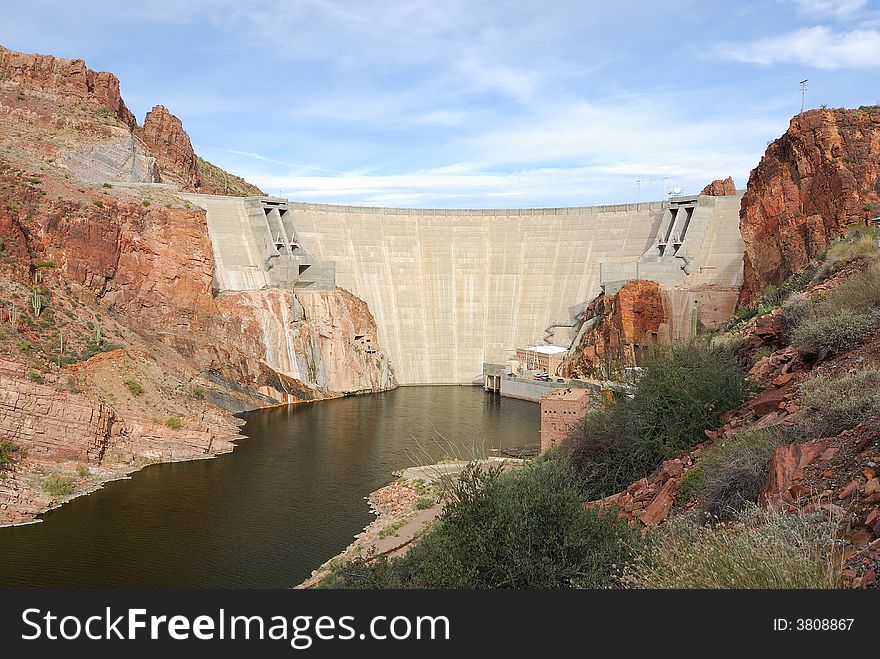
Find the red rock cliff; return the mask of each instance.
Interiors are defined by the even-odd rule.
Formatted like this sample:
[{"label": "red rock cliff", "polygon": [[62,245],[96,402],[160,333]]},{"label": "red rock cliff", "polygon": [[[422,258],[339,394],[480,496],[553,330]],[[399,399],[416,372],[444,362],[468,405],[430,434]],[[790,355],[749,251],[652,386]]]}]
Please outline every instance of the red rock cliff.
[{"label": "red rock cliff", "polygon": [[773,284],[777,284],[825,250],[834,238],[844,233],[849,226],[861,223],[878,213],[878,174],[880,170],[880,110],[813,110],[794,117],[787,132],[769,146],[759,165],[751,173],[741,209],[740,226],[745,246],[744,269],[744,285],[740,301],[747,302]]},{"label": "red rock cliff", "polygon": [[599,295],[590,305],[584,313],[586,327],[572,355],[563,365],[565,375],[597,379],[608,379],[620,377],[624,367],[638,365],[641,350],[663,338],[668,331],[668,313],[659,284],[649,280],[634,280],[628,282],[613,296]]},{"label": "red rock cliff", "polygon": [[69,60],[48,55],[32,54],[24,54],[8,50],[0,46],[0,72],[6,79],[66,96],[77,98],[93,106],[104,107],[110,110],[123,122],[131,128],[136,127],[136,120],[121,98],[119,79],[110,72],[98,72],[88,69],[82,59]]},{"label": "red rock cliff", "polygon": [[151,153],[156,159],[164,177],[179,183],[183,188],[194,191],[202,186],[196,157],[189,137],[183,128],[181,120],[172,114],[163,106],[157,105],[146,115],[142,132],[142,139]]},{"label": "red rock cliff", "polygon": [[700,195],[715,196],[732,196],[736,194],[736,188],[735,183],[731,176],[724,179],[716,179],[709,184],[701,191]]}]

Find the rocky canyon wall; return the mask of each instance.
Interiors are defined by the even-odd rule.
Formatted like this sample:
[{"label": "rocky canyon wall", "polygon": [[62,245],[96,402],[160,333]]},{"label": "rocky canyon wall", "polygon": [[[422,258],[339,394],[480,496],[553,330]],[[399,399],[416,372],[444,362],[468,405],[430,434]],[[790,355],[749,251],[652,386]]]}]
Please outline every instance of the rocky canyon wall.
[{"label": "rocky canyon wall", "polygon": [[124,124],[130,128],[135,128],[137,121],[122,99],[118,77],[108,72],[97,72],[87,68],[82,59],[68,60],[49,55],[25,54],[12,51],[0,46],[0,71],[5,79],[25,86],[30,89],[36,88],[56,94],[63,97],[76,99],[96,108],[107,108]]},{"label": "rocky canyon wall", "polygon": [[763,292],[770,285],[779,284],[790,274],[821,254],[833,239],[841,235],[852,225],[861,224],[880,213],[880,107],[854,110],[811,110],[793,118],[786,133],[769,146],[759,165],[752,171],[741,206],[740,227],[745,246],[744,282],[740,302],[747,302]]},{"label": "rocky canyon wall", "polygon": [[[377,343],[376,325],[365,302],[342,290],[314,292],[268,289],[245,294],[219,295],[211,287],[215,266],[204,213],[179,196],[177,189],[257,195],[260,190],[198,158],[179,120],[158,105],[140,129],[119,96],[116,77],[89,71],[82,62],[0,51],[0,438],[4,455],[0,470],[0,524],[26,521],[41,511],[152,462],[210,457],[231,450],[239,424],[229,413],[263,406],[386,389],[395,386],[388,360]],[[177,185],[130,185],[160,181]]]}]

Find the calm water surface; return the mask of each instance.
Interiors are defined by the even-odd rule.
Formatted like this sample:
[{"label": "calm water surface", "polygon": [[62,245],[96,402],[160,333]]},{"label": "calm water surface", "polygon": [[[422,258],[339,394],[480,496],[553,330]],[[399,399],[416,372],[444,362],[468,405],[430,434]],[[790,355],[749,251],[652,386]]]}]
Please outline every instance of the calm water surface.
[{"label": "calm water surface", "polygon": [[44,515],[44,523],[0,529],[0,587],[289,587],[305,579],[320,564],[346,547],[360,530],[373,519],[363,497],[394,479],[391,471],[413,465],[443,456],[437,441],[439,434],[461,446],[518,446],[539,443],[539,405],[495,396],[477,387],[408,387],[385,393],[246,413],[245,438],[232,453],[213,460],[154,465]]}]

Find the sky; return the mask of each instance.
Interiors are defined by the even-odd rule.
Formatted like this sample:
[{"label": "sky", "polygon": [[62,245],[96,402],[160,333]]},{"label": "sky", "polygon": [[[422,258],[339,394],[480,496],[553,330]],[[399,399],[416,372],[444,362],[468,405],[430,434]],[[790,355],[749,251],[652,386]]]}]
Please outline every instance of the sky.
[{"label": "sky", "polygon": [[133,3],[105,0],[0,0],[0,44],[15,50],[84,59],[91,69],[113,71],[121,80],[123,98],[141,122],[151,106],[161,104],[181,118],[199,155],[273,193],[299,201],[361,205],[476,208],[545,207],[621,203],[662,199],[676,186],[694,194],[712,179],[731,175],[741,189],[769,143],[781,135],[801,106],[800,80],[807,79],[806,107],[880,105],[880,0],[765,0],[758,2],[687,0],[598,2],[565,0],[142,0]]}]

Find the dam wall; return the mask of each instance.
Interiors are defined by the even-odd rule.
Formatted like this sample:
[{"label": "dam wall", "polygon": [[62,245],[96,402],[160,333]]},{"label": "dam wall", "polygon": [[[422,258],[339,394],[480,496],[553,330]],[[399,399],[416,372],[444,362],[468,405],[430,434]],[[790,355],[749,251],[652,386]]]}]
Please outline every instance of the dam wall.
[{"label": "dam wall", "polygon": [[[287,202],[277,206],[299,249],[324,273],[335,273],[335,283],[367,302],[377,322],[379,343],[389,356],[396,379],[400,384],[456,384],[481,382],[482,363],[507,359],[518,346],[551,342],[567,348],[574,337],[583,307],[605,287],[641,275],[657,278],[669,292],[670,305],[683,328],[690,327],[694,299],[704,300],[706,290],[720,306],[735,304],[735,293],[742,281],[742,245],[738,229],[739,197],[699,197],[680,201],[570,208],[479,210],[376,208]],[[208,210],[208,225],[217,258],[217,290],[237,290],[277,285],[265,264],[266,242],[247,227],[264,224],[260,214],[271,215],[265,200],[189,196]],[[328,276],[314,282],[287,283],[291,286],[330,286]]]}]

